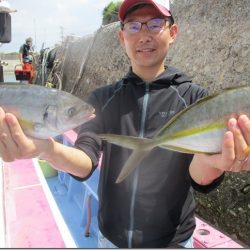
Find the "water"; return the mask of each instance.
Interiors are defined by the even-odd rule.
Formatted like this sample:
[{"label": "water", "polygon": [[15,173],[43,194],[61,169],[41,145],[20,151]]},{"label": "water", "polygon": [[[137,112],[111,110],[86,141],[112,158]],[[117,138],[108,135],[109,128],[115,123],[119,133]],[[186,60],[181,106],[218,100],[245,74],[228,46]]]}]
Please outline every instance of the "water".
[{"label": "water", "polygon": [[18,82],[20,81],[16,81],[16,79],[14,73],[12,73],[6,72],[8,73],[4,73],[4,82]]}]

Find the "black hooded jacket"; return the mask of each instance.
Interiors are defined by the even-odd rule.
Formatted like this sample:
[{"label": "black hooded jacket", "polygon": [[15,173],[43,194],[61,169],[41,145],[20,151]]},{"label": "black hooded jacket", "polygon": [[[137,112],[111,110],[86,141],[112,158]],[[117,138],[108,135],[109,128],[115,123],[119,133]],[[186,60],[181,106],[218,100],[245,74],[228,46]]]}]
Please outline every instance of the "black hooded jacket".
[{"label": "black hooded jacket", "polygon": [[217,186],[221,181],[223,176],[214,181],[210,186],[200,186],[193,181],[189,174],[189,166],[192,159],[192,155],[175,152],[169,150],[158,148],[153,149],[141,163],[139,167],[122,182],[117,185],[115,182],[125,162],[131,154],[131,150],[105,142],[101,146],[101,142],[95,134],[109,133],[151,138],[155,135],[158,130],[165,125],[167,121],[180,111],[208,93],[204,89],[192,83],[188,77],[174,68],[168,68],[152,82],[145,82],[131,71],[120,81],[113,84],[96,89],[90,96],[88,101],[96,110],[96,118],[82,125],[76,142],[75,147],[83,150],[91,157],[93,164],[93,171],[97,165],[100,151],[103,150],[103,158],[99,186],[99,227],[103,235],[118,247],[126,248],[131,247],[154,248],[171,246],[188,239],[192,234],[195,227],[194,213],[195,209],[195,204],[193,196],[193,188],[203,192],[208,192]]}]

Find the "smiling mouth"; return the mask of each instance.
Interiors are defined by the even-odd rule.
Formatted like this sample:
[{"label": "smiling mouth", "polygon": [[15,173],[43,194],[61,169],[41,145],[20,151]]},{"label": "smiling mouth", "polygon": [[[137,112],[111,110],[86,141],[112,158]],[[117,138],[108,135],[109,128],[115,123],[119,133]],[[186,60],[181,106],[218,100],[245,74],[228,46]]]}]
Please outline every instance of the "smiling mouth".
[{"label": "smiling mouth", "polygon": [[148,52],[152,52],[156,50],[154,49],[148,48],[146,49],[138,49],[137,52],[142,52],[140,53]]}]

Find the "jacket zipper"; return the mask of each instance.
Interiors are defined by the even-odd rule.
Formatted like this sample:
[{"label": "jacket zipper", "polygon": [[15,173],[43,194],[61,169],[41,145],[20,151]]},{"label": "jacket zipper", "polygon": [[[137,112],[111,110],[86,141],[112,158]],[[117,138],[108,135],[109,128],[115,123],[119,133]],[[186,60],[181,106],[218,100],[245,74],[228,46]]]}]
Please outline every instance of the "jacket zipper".
[{"label": "jacket zipper", "polygon": [[[133,181],[132,194],[130,209],[130,222],[128,234],[128,248],[132,248],[132,244],[134,227],[134,216],[135,202],[137,189],[139,173],[139,169],[138,167],[135,171],[134,177]],[[144,137],[145,130],[146,116],[148,104],[149,96],[149,83],[145,83],[145,94],[143,100],[142,113],[141,120],[141,124],[139,133],[139,137],[142,138]]]}]

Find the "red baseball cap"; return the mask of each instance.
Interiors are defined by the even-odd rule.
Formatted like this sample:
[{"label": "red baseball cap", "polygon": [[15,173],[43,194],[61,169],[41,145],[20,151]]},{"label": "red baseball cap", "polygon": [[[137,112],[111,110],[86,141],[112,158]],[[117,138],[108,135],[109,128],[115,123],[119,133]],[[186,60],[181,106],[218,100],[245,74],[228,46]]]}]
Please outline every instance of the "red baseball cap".
[{"label": "red baseball cap", "polygon": [[119,18],[121,22],[123,22],[126,16],[127,11],[132,7],[137,5],[144,4],[152,4],[155,8],[159,10],[160,13],[167,17],[172,17],[172,15],[169,9],[169,1],[167,0],[124,0],[119,9]]}]

